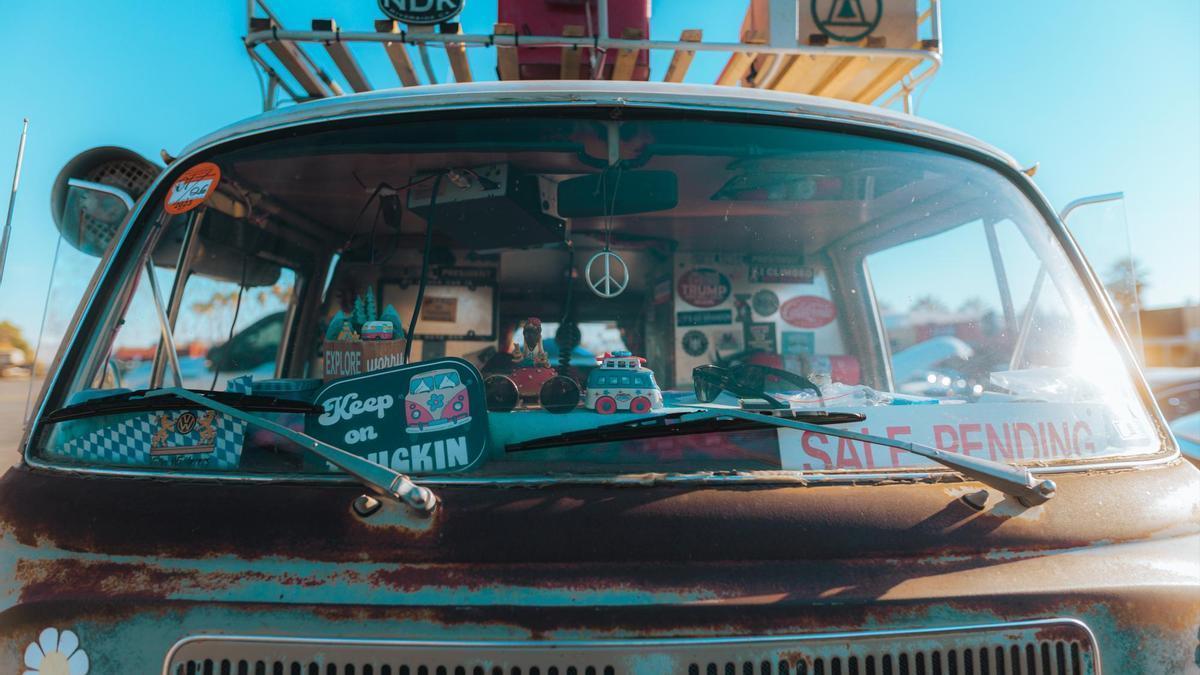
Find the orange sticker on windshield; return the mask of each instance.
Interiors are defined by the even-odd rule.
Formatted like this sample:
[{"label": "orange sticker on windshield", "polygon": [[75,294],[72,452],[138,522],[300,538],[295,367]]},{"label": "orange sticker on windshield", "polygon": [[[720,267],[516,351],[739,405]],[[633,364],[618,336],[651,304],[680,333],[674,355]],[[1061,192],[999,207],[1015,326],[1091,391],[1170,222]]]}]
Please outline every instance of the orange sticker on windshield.
[{"label": "orange sticker on windshield", "polygon": [[214,192],[220,179],[220,169],[216,164],[208,162],[195,165],[179,176],[171,186],[165,198],[164,210],[172,215],[184,213],[197,207]]}]

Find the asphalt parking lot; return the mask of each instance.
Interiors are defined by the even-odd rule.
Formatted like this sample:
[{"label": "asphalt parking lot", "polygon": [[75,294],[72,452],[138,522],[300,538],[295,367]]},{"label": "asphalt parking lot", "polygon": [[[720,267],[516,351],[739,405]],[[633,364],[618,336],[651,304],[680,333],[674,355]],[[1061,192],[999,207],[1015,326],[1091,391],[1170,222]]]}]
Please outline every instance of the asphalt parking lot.
[{"label": "asphalt parking lot", "polygon": [[[23,378],[0,378],[0,470],[5,469],[17,459],[16,447],[22,435],[24,411],[31,380]],[[35,388],[41,387],[39,381],[33,383]]]}]

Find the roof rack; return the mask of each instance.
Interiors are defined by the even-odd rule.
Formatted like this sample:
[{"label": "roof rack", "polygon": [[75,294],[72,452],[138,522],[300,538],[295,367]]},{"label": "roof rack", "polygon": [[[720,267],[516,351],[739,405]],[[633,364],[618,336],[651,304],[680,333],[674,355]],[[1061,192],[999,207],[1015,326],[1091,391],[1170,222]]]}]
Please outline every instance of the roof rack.
[{"label": "roof rack", "polygon": [[[721,52],[730,56],[715,84],[810,94],[885,107],[901,102],[906,112],[913,112],[912,94],[918,85],[931,79],[941,65],[942,55],[940,0],[908,0],[914,16],[901,16],[913,41],[903,47],[886,46],[887,37],[872,35],[852,40],[825,30],[800,38],[806,20],[818,21],[817,0],[813,0],[811,18],[798,10],[802,0],[751,0],[742,28],[740,42],[703,42],[700,29],[684,30],[678,40],[643,39],[639,30],[625,29],[623,38],[609,38],[607,0],[596,0],[598,24],[590,33],[584,26],[564,26],[562,35],[520,35],[512,24],[498,22],[488,34],[464,34],[459,23],[443,23],[437,26],[403,25],[390,19],[375,21],[374,30],[344,30],[332,19],[313,19],[309,30],[288,30],[262,0],[247,0],[249,29],[243,41],[253,64],[268,78],[263,93],[264,110],[275,108],[280,91],[296,103],[374,89],[351,50],[382,45],[403,87],[423,84],[409,50],[415,48],[424,73],[424,83],[437,83],[429,56],[430,48],[443,48],[457,83],[474,80],[466,55],[466,48],[494,48],[497,53],[496,75],[499,80],[521,80],[517,49],[524,47],[562,48],[559,80],[581,79],[580,59],[590,58],[588,72],[618,80],[629,80],[649,69],[634,69],[642,51],[670,51],[672,56],[662,82],[683,82],[696,52]],[[336,80],[307,53],[305,45],[321,45],[342,76]],[[290,82],[266,59],[262,46],[290,77]],[[832,0],[831,5],[850,5],[846,0]],[[615,59],[609,68],[602,67],[609,58]],[[881,2],[875,25],[883,11]],[[853,3],[861,13],[862,2]]]}]

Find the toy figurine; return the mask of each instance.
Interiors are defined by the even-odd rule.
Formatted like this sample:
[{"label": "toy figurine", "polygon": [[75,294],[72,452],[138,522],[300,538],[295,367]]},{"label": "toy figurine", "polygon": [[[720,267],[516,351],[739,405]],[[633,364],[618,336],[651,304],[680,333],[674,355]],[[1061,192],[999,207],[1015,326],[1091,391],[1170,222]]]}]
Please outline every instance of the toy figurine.
[{"label": "toy figurine", "polygon": [[599,367],[591,371],[588,377],[586,407],[602,414],[612,414],[620,410],[643,414],[663,407],[663,398],[652,371],[644,366],[646,359],[632,355],[628,350],[608,353],[597,359]]},{"label": "toy figurine", "polygon": [[337,341],[357,341],[359,338],[358,334],[354,331],[350,321],[343,321],[342,325],[337,336]]},{"label": "toy figurine", "polygon": [[557,374],[549,365],[549,359],[542,345],[542,325],[540,319],[531,316],[523,326],[524,348],[514,345],[512,352],[514,367],[510,377],[516,385],[521,399],[536,400],[539,396],[542,386]]},{"label": "toy figurine", "polygon": [[549,359],[542,345],[542,325],[540,319],[531,316],[523,328],[523,335],[525,345],[524,349],[514,344],[512,355],[516,367],[535,367],[544,368],[549,367]]}]

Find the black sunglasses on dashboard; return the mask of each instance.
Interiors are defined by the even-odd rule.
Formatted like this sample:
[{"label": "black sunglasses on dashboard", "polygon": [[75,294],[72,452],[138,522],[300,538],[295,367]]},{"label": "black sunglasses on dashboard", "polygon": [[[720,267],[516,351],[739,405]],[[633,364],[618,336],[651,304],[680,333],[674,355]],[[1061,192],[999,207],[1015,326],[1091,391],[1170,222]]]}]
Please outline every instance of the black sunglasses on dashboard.
[{"label": "black sunglasses on dashboard", "polygon": [[695,367],[693,371],[693,385],[696,398],[703,403],[709,403],[715,400],[721,393],[726,391],[740,398],[764,399],[771,408],[784,409],[790,408],[789,404],[766,392],[767,379],[772,378],[795,385],[798,389],[814,391],[819,399],[822,395],[818,386],[806,377],[784,370],[756,364],[749,364],[728,368],[709,364]]}]

